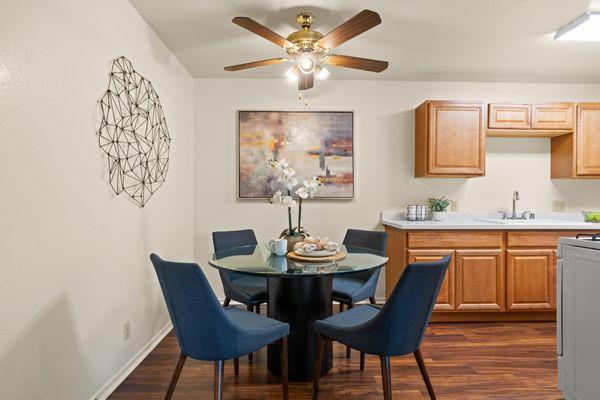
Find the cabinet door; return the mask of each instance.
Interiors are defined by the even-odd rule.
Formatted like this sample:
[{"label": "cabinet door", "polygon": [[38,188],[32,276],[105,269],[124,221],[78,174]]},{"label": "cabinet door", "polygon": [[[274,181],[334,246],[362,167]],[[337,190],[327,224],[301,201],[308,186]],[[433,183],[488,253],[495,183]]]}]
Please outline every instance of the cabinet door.
[{"label": "cabinet door", "polygon": [[508,250],[507,255],[508,259],[507,264],[507,309],[512,310],[548,310],[554,308],[555,300],[555,283],[554,263],[555,257],[554,250],[534,249],[529,250]]},{"label": "cabinet door", "polygon": [[453,255],[445,277],[439,292],[434,309],[441,311],[451,311],[455,309],[454,284],[455,271],[453,250],[408,250],[407,261],[409,263],[422,262],[430,262],[437,261],[448,255]]},{"label": "cabinet door", "polygon": [[577,175],[589,176],[590,175],[600,175],[600,103],[584,103],[578,105],[578,124],[576,132],[577,137],[576,146],[577,147],[576,154],[577,159],[576,161]]},{"label": "cabinet door", "polygon": [[573,103],[550,103],[548,104],[534,104],[532,107],[532,129],[545,130],[573,130]]},{"label": "cabinet door", "polygon": [[456,302],[457,310],[465,311],[480,310],[502,310],[504,307],[504,280],[503,253],[501,249],[492,249],[490,250],[456,250]]},{"label": "cabinet door", "polygon": [[485,167],[485,156],[484,152],[485,140],[484,124],[486,111],[483,104],[465,104],[449,102],[430,102],[429,107],[429,124],[428,169],[429,175],[445,175],[464,176],[483,175]]},{"label": "cabinet door", "polygon": [[529,130],[531,127],[531,106],[527,104],[489,104],[489,117],[488,126],[492,129],[514,129]]}]

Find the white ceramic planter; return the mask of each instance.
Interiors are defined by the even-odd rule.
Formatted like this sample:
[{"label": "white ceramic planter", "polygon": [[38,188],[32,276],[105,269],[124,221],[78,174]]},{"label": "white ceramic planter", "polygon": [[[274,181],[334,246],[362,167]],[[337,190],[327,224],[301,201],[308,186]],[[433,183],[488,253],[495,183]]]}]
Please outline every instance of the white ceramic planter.
[{"label": "white ceramic planter", "polygon": [[442,221],[446,218],[445,217],[446,212],[432,212],[432,219],[435,221]]}]

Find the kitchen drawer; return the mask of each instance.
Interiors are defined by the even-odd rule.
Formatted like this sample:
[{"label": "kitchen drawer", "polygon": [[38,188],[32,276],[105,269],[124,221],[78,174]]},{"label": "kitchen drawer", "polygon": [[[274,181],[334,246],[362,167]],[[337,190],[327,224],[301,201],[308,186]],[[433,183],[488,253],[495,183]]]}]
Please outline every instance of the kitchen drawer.
[{"label": "kitchen drawer", "polygon": [[408,249],[420,248],[502,248],[502,232],[494,232],[485,231],[467,232],[455,231],[449,232],[426,231],[422,232],[408,232]]},{"label": "kitchen drawer", "polygon": [[574,237],[582,231],[521,231],[517,232],[508,232],[507,237],[507,246],[510,247],[548,247],[553,248],[557,247],[558,241],[560,237]]},{"label": "kitchen drawer", "polygon": [[542,130],[546,129],[555,130],[573,130],[574,123],[574,107],[573,103],[552,103],[548,104],[534,104],[532,107],[532,129],[537,129]]}]

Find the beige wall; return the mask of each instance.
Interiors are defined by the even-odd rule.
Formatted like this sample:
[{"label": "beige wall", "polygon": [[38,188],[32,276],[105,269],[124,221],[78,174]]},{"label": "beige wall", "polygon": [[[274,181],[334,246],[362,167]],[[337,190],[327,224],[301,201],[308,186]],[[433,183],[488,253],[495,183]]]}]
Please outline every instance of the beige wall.
[{"label": "beige wall", "polygon": [[[600,85],[513,84],[489,83],[337,81],[330,81],[309,92],[309,110],[353,110],[355,114],[355,148],[356,198],[351,201],[315,201],[304,206],[303,223],[313,234],[341,240],[347,227],[382,229],[378,223],[379,211],[398,209],[409,203],[422,202],[430,195],[445,195],[458,202],[458,211],[492,211],[511,206],[512,191],[519,190],[521,194],[520,210],[552,211],[552,200],[566,200],[568,209],[600,208],[600,180],[578,181],[550,180],[550,139],[518,139],[490,138],[487,147],[487,173],[485,177],[472,179],[414,179],[414,108],[427,99],[502,100],[509,101],[600,100]],[[210,233],[214,230],[253,227],[261,240],[276,235],[286,226],[285,209],[271,207],[261,201],[236,201],[236,109],[288,110],[305,109],[297,99],[295,90],[285,80],[196,80],[195,164],[194,239],[195,259],[203,265],[212,248]],[[220,292],[221,288],[216,271],[206,267],[214,287]],[[384,294],[381,284],[378,296]]]},{"label": "beige wall", "polygon": [[[193,79],[126,0],[81,1],[75,0],[33,1],[2,1],[0,16],[0,369],[0,398],[15,400],[84,400],[92,398],[169,320],[148,255],[151,250],[173,259],[189,260],[192,256],[192,205]],[[114,198],[103,179],[94,121],[96,102],[107,86],[109,61],[121,55],[129,57],[137,69],[151,81],[161,98],[172,137],[171,166],[166,183],[142,210],[124,198]],[[132,337],[123,342],[122,324],[127,320],[131,321]]]}]

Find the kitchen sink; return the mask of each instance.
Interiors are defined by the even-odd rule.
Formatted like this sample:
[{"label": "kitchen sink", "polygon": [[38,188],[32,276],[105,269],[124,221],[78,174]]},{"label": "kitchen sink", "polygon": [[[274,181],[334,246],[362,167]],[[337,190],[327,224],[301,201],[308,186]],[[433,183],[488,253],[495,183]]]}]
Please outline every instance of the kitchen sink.
[{"label": "kitchen sink", "polygon": [[499,219],[476,219],[477,221],[482,222],[493,223],[505,225],[511,224],[512,225],[551,225],[568,224],[572,224],[573,221],[562,220],[548,219],[503,219],[497,218]]}]

